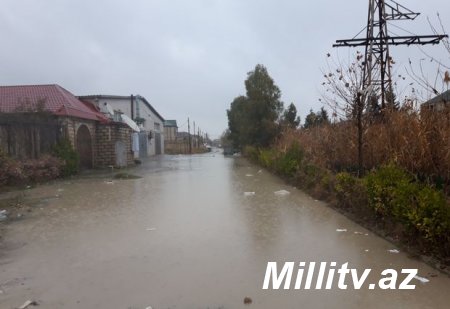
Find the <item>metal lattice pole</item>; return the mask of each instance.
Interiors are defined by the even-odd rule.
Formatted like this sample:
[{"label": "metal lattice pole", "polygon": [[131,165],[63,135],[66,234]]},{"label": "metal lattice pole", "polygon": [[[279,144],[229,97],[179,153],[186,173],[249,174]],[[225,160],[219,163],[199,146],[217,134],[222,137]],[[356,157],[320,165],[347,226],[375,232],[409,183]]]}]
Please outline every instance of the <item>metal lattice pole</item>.
[{"label": "metal lattice pole", "polygon": [[[388,32],[388,21],[399,20],[414,20],[419,14],[412,11],[392,0],[369,0],[369,4],[368,15],[365,38],[357,38],[342,40],[337,40],[333,47],[354,47],[365,46],[363,81],[361,91],[366,94],[363,100],[366,101],[369,96],[376,95],[380,100],[382,109],[386,108],[387,93],[393,94],[391,70],[392,60],[389,50],[389,46],[406,45],[420,45],[437,44],[443,39],[449,36],[445,35],[400,36],[390,36]],[[371,91],[366,91],[371,88]]]}]

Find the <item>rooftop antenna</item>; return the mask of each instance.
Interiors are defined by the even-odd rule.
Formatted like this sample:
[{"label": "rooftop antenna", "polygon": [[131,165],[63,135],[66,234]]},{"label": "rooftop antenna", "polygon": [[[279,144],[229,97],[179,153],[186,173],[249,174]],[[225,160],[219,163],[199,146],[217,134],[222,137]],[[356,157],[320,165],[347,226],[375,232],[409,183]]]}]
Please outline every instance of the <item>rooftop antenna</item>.
[{"label": "rooftop antenna", "polygon": [[389,46],[408,45],[420,45],[439,44],[441,40],[448,37],[448,35],[392,36],[388,35],[388,21],[407,20],[415,20],[420,14],[412,11],[392,0],[369,0],[368,19],[366,29],[366,37],[341,40],[337,40],[333,47],[354,47],[365,46],[364,64],[362,91],[371,88],[381,99],[381,107],[383,110],[386,106],[386,95],[388,92],[392,93],[392,86],[391,67],[393,63],[389,50]]}]

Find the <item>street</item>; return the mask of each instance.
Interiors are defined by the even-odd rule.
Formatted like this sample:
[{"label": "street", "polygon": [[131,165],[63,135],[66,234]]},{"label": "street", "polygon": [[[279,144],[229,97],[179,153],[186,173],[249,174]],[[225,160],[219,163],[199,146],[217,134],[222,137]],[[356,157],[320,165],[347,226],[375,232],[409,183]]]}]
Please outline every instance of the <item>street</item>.
[{"label": "street", "polygon": [[[410,257],[399,248],[358,225],[332,209],[240,157],[225,157],[219,152],[193,156],[161,156],[144,161],[142,165],[121,171],[141,177],[134,179],[112,179],[113,172],[92,172],[73,179],[68,179],[26,190],[24,200],[34,210],[19,220],[4,223],[4,242],[0,248],[0,308],[19,308],[26,300],[35,300],[43,308],[219,308],[446,308],[450,302],[450,278],[425,264]],[[346,290],[338,289],[336,284],[329,290],[262,289],[267,262],[278,261],[280,266],[287,262],[336,262],[360,270],[373,269],[367,281],[376,280],[384,269],[416,268],[420,277],[427,278],[429,283],[414,279],[415,290],[369,290],[365,285],[359,290],[350,287]],[[243,304],[246,296],[252,303]]]}]

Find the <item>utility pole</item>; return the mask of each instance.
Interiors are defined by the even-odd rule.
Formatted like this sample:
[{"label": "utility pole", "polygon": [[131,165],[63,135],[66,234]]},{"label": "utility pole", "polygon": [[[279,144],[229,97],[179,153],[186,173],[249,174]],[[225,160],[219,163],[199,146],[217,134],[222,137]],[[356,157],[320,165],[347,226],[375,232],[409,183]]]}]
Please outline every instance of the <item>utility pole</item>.
[{"label": "utility pole", "polygon": [[421,14],[412,11],[392,0],[369,0],[369,7],[365,38],[357,38],[341,40],[337,40],[333,47],[352,47],[365,46],[364,67],[362,89],[362,93],[368,89],[372,89],[372,93],[367,93],[362,99],[364,103],[370,96],[375,95],[381,99],[381,110],[386,107],[387,92],[392,94],[392,84],[391,67],[393,63],[389,50],[389,46],[408,45],[418,45],[439,44],[441,40],[448,37],[448,35],[393,36],[388,33],[388,22],[400,20],[413,20]]},{"label": "utility pole", "polygon": [[189,150],[189,154],[192,154],[191,136],[190,133],[190,121],[188,116],[188,134]]},{"label": "utility pole", "polygon": [[196,141],[195,134],[196,136],[195,120],[193,123],[193,142],[194,148],[198,148],[196,146]]}]

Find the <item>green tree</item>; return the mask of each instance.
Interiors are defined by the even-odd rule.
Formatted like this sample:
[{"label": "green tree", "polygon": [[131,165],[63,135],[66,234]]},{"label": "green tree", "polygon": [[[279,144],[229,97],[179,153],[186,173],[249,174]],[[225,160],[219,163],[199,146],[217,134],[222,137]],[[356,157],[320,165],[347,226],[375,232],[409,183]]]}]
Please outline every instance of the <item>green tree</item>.
[{"label": "green tree", "polygon": [[305,121],[304,127],[305,129],[330,123],[328,113],[323,107],[316,113],[311,109],[309,114],[306,116]]},{"label": "green tree", "polygon": [[245,96],[239,96],[234,99],[230,106],[230,110],[227,110],[228,122],[228,138],[232,143],[234,147],[238,148],[242,145],[247,144],[248,134],[247,118],[248,100]]},{"label": "green tree", "polygon": [[268,146],[275,138],[279,131],[279,124],[280,116],[283,110],[283,104],[280,99],[281,95],[281,91],[270,76],[266,68],[262,65],[258,64],[253,71],[249,72],[245,82],[246,92],[246,96],[242,96],[235,98],[231,104],[230,108],[227,112],[230,132],[230,137],[235,147],[241,147],[247,145],[262,147]]},{"label": "green tree", "polygon": [[317,125],[317,117],[316,112],[315,114],[311,108],[310,111],[308,115],[306,116],[304,126],[305,129],[313,127]]},{"label": "green tree", "polygon": [[300,124],[300,118],[297,114],[297,110],[294,104],[292,102],[285,111],[282,118],[282,125],[286,127],[293,128],[297,128]]},{"label": "green tree", "polygon": [[330,123],[330,122],[327,110],[323,109],[325,108],[323,106],[319,112],[318,111],[319,119],[319,125],[323,124],[327,124]]}]

